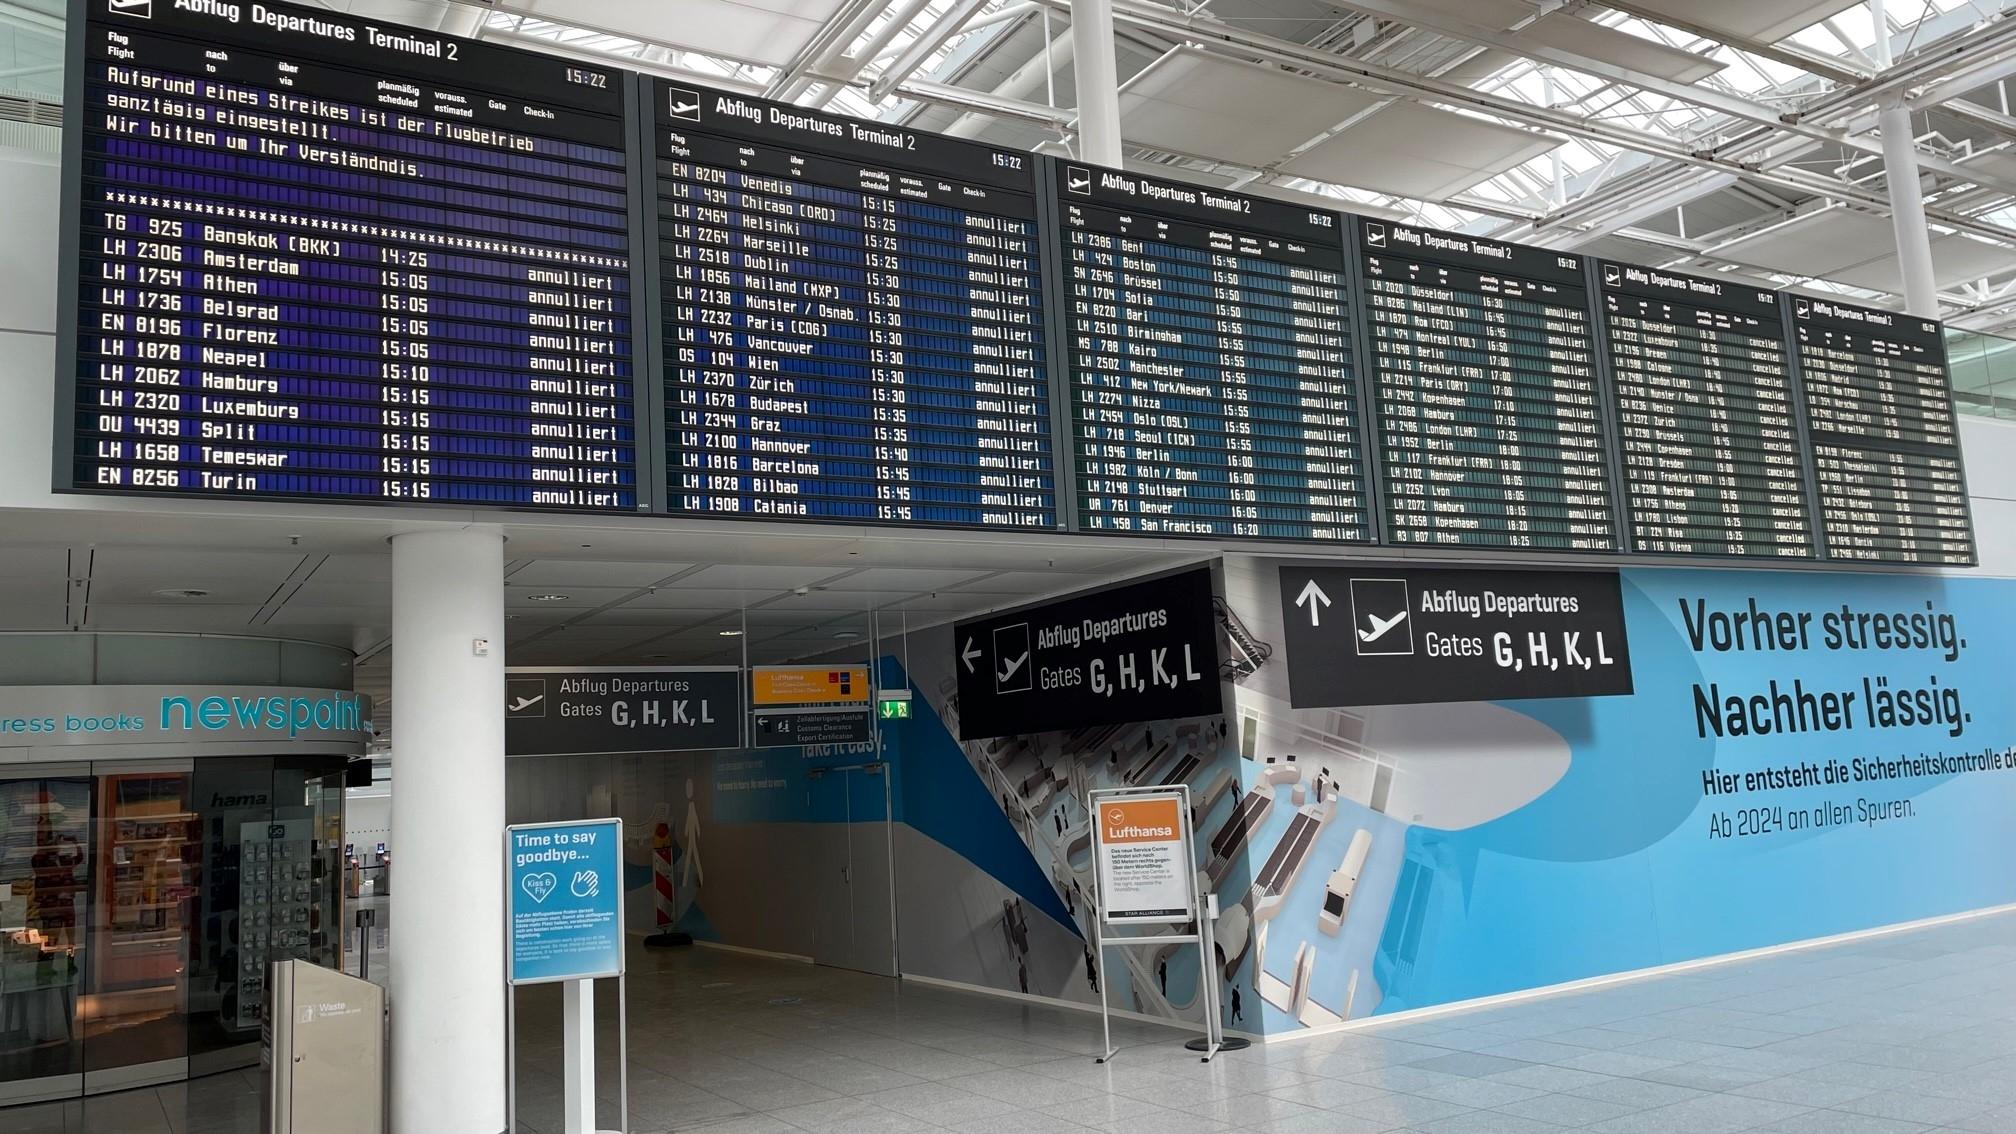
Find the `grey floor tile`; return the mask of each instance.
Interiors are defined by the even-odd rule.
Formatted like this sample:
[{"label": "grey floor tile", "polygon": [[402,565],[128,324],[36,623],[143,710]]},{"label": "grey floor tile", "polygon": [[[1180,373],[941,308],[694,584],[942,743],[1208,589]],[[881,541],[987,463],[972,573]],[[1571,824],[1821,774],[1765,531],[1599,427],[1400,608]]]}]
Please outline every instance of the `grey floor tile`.
[{"label": "grey floor tile", "polygon": [[1636,1108],[1623,1103],[1608,1102],[1567,1094],[1546,1094],[1495,1108],[1499,1112],[1518,1117],[1546,1122],[1572,1128],[1585,1126],[1635,1112]]}]

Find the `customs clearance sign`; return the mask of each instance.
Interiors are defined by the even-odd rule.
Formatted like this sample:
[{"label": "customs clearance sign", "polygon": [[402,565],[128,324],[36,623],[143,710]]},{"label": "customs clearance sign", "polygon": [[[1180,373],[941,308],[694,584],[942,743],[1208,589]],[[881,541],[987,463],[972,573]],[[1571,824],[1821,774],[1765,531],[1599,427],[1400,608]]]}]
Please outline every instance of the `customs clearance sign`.
[{"label": "customs clearance sign", "polygon": [[510,826],[506,832],[507,869],[508,981],[512,985],[560,982],[621,975],[625,969],[621,863],[622,821],[609,819]]},{"label": "customs clearance sign", "polygon": [[1417,567],[1388,562],[1278,561],[1291,705],[1298,708],[1629,695],[1633,686],[1618,572]]},{"label": "customs clearance sign", "polygon": [[956,624],[953,644],[959,696],[959,736],[963,740],[1218,714],[1222,707],[1219,637],[1210,569],[1201,568]]},{"label": "customs clearance sign", "polygon": [[1194,919],[1187,816],[1182,795],[1149,795],[1107,796],[1097,801],[1096,858],[1101,916],[1109,924],[1148,922],[1187,922]]}]

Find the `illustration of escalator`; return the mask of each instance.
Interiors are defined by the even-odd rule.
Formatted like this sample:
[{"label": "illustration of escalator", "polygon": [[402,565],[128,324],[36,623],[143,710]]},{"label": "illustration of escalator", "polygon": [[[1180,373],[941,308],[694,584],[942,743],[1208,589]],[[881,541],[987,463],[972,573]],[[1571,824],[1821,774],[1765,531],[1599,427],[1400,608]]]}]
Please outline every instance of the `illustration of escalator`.
[{"label": "illustration of escalator", "polygon": [[1236,684],[1242,683],[1268,661],[1275,649],[1272,645],[1258,640],[1222,597],[1214,597],[1213,604],[1220,624],[1227,636],[1230,648],[1221,666],[1221,674]]}]

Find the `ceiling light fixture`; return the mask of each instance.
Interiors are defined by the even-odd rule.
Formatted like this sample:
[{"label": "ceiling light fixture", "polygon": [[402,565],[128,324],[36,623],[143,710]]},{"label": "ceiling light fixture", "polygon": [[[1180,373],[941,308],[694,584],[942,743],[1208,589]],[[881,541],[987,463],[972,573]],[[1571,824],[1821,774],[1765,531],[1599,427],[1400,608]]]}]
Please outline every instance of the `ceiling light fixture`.
[{"label": "ceiling light fixture", "polygon": [[212,592],[206,589],[192,588],[166,588],[154,591],[157,596],[171,599],[184,600],[190,600],[210,597]]},{"label": "ceiling light fixture", "polygon": [[738,637],[742,635],[743,631],[739,629],[719,630],[719,636],[726,637]]},{"label": "ceiling light fixture", "polygon": [[839,631],[832,636],[837,639],[854,639],[860,636],[858,632],[850,631]]},{"label": "ceiling light fixture", "polygon": [[570,596],[558,593],[541,593],[526,596],[527,601],[538,602],[555,602],[567,600]]}]

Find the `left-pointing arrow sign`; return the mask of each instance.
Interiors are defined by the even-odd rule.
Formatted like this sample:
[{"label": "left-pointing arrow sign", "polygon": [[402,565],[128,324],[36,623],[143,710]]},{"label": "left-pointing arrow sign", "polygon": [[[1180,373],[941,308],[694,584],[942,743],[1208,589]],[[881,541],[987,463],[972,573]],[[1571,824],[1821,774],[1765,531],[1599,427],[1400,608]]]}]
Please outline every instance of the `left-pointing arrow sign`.
[{"label": "left-pointing arrow sign", "polygon": [[969,674],[975,672],[974,660],[982,656],[981,652],[975,648],[974,639],[969,637],[960,656]]}]

